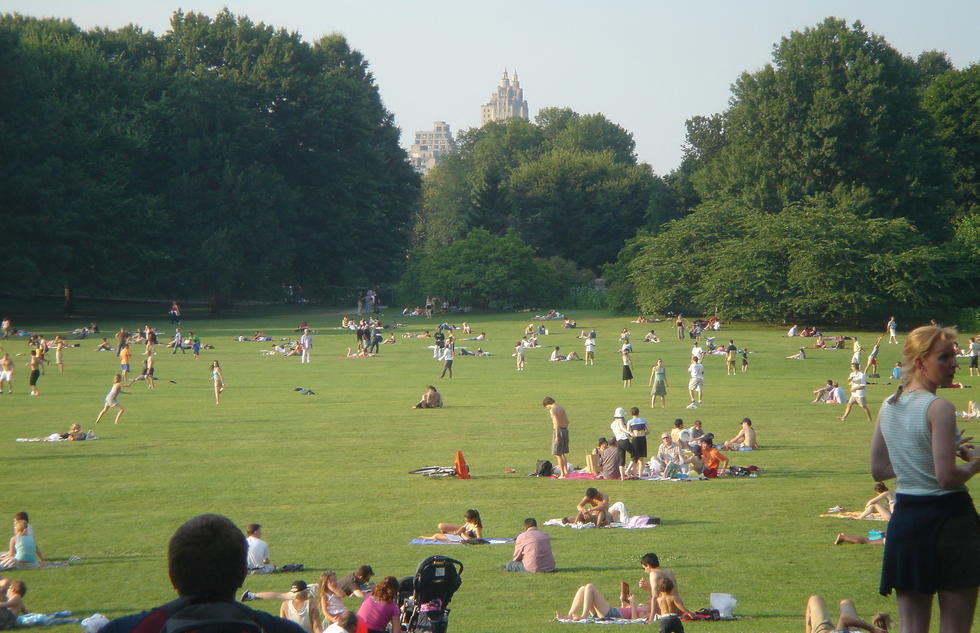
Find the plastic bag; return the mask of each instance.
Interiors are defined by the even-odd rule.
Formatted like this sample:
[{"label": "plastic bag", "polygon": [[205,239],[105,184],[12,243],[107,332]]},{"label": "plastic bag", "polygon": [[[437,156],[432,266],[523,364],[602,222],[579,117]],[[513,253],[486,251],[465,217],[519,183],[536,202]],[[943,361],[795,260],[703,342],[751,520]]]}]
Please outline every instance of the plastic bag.
[{"label": "plastic bag", "polygon": [[734,609],[737,603],[737,599],[734,595],[722,593],[710,593],[710,602],[711,608],[719,611],[720,617],[724,618],[728,618],[732,617]]}]

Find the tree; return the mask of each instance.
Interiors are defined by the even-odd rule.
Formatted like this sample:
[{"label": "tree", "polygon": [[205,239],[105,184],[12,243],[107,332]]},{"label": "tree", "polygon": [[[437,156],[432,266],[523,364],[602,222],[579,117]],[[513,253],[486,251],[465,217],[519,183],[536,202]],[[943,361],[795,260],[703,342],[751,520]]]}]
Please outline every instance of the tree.
[{"label": "tree", "polygon": [[534,251],[520,240],[513,231],[502,237],[494,236],[484,229],[473,229],[465,238],[446,248],[427,254],[419,265],[421,290],[428,294],[450,297],[486,309],[493,303],[503,304],[508,303],[522,304],[546,296],[558,284],[555,270],[535,260]]},{"label": "tree", "polygon": [[840,186],[865,189],[872,195],[872,214],[881,218],[907,217],[921,232],[937,240],[947,236],[946,224],[950,186],[932,123],[920,104],[921,73],[913,62],[903,57],[879,36],[867,33],[859,22],[848,28],[843,20],[828,17],[822,24],[784,37],[773,53],[773,62],[754,74],[744,73],[735,83],[730,107],[724,114],[724,145],[716,157],[692,176],[698,192],[705,201],[736,197],[751,207],[773,213],[813,195],[830,193]]},{"label": "tree", "polygon": [[636,287],[639,305],[648,313],[662,313],[668,310],[718,314],[726,318],[743,318],[781,321],[786,318],[817,319],[855,322],[901,308],[907,313],[949,304],[950,271],[957,268],[947,250],[930,244],[905,218],[885,219],[872,217],[873,196],[865,190],[850,191],[839,189],[832,193],[813,196],[774,215],[732,202],[703,204],[695,213],[671,224],[669,229],[647,240],[630,266],[630,279]]}]

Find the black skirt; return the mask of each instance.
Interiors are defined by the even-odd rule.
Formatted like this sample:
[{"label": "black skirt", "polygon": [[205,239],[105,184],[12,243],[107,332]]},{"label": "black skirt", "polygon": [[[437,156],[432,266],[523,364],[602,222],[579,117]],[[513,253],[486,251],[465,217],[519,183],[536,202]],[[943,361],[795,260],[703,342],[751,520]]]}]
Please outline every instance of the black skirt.
[{"label": "black skirt", "polygon": [[629,365],[623,365],[623,380],[633,380],[633,375],[631,369]]}]

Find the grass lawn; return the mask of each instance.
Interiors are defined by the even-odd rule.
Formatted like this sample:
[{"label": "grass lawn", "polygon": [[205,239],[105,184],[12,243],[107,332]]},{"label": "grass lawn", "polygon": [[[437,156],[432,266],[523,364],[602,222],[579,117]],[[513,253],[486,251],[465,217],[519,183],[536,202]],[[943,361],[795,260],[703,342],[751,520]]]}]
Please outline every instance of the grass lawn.
[{"label": "grass lawn", "polygon": [[[64,353],[65,373],[51,363],[39,383],[40,397],[27,397],[26,338],[2,342],[17,364],[13,395],[0,395],[0,520],[28,510],[43,554],[52,560],[83,559],[67,568],[9,572],[28,583],[27,606],[35,612],[71,609],[82,618],[96,611],[113,618],[163,603],[175,596],[166,576],[166,543],[177,526],[200,512],[224,513],[238,524],[260,523],[274,563],[304,563],[305,573],[247,578],[247,590],[287,590],[294,576],[314,583],[321,570],[349,571],[368,563],[381,575],[412,576],[419,561],[433,553],[456,557],[464,563],[463,584],[452,603],[452,631],[558,631],[554,610],[566,611],[577,586],[593,581],[607,597],[616,598],[620,579],[636,584],[641,554],[654,551],[677,576],[682,597],[690,610],[708,606],[711,591],[736,594],[738,622],[685,624],[688,631],[800,631],[806,598],[818,592],[832,605],[845,596],[854,599],[862,616],[881,609],[896,614],[894,599],[877,595],[881,548],[831,545],[838,531],[861,534],[885,524],[820,517],[831,505],[860,510],[873,493],[867,462],[872,426],[857,408],[845,424],[837,420],[844,406],[810,404],[811,392],[829,378],[846,385],[851,351],[813,351],[806,361],[785,360],[804,340],[781,338],[786,329],[752,324],[729,324],[716,336],[751,350],[749,372],[726,377],[724,357],[707,355],[703,408],[686,411],[690,342],[679,342],[668,324],[653,325],[663,342],[641,343],[650,326],[607,314],[570,311],[580,329],[563,331],[554,320],[540,350],[528,350],[526,371],[517,373],[511,351],[531,318],[529,314],[470,314],[464,319],[489,337],[481,345],[492,357],[456,356],[453,380],[443,379],[426,340],[400,338],[403,332],[433,331],[440,321],[399,317],[398,345],[384,345],[376,359],[342,358],[355,336],[337,328],[341,317],[312,309],[253,308],[233,310],[214,320],[189,309],[182,326],[216,347],[199,358],[159,349],[154,391],[137,382],[119,401],[127,409],[117,427],[111,410],[97,427],[94,422],[119,366],[115,353],[93,352],[98,340],[89,339]],[[742,417],[752,418],[763,451],[728,454],[734,464],[760,466],[760,477],[683,483],[599,481],[597,487],[634,513],[660,516],[663,526],[648,531],[548,529],[560,571],[549,575],[507,574],[500,567],[511,558],[511,546],[408,546],[412,537],[435,532],[439,521],[460,522],[465,508],[479,509],[488,536],[513,538],[529,515],[544,520],[570,514],[590,482],[528,478],[537,460],[550,457],[550,418],[540,402],[547,395],[566,407],[570,418],[571,462],[580,467],[599,436],[607,436],[614,408],[637,406],[652,425],[651,449],[678,416],[690,427],[696,417],[720,441],[736,435]],[[74,319],[44,316],[57,313],[7,302],[0,311],[15,315],[14,326],[53,337],[96,319],[105,335],[150,323],[171,334],[165,306],[107,306],[83,303]],[[316,329],[312,364],[259,353],[271,344],[234,341],[259,329],[276,338],[288,337],[302,320]],[[546,361],[554,345],[585,355],[579,331],[594,327],[598,334],[595,366]],[[425,465],[450,465],[460,449],[471,466],[472,480],[429,479],[407,472]],[[78,443],[15,443],[15,438],[64,433],[73,421],[96,431],[99,441]],[[664,358],[669,386],[666,408],[651,409],[647,379],[657,357]],[[623,389],[618,337],[624,325],[634,333],[634,387]],[[429,383],[437,385],[447,403],[443,410],[411,410]],[[218,358],[228,387],[216,406],[208,368]],[[882,345],[878,372],[886,377],[900,356],[899,346]],[[896,385],[869,385],[872,413]],[[973,390],[942,393],[963,410]],[[858,333],[867,355],[879,333]],[[980,435],[975,420],[962,421],[968,435]],[[278,602],[253,602],[258,607],[277,613]],[[959,379],[976,386],[980,379],[968,377],[965,362]],[[139,367],[141,349],[133,348],[134,369]],[[296,386],[315,391],[315,396],[299,395]]]}]

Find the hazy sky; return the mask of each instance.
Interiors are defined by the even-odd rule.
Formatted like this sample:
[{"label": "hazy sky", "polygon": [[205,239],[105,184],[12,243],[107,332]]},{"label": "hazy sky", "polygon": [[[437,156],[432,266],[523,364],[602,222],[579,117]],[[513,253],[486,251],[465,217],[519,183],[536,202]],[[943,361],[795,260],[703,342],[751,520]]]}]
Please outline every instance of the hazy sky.
[{"label": "hazy sky", "polygon": [[70,18],[84,30],[98,25],[116,29],[132,22],[161,36],[168,28],[171,15],[177,8],[213,15],[224,6],[255,21],[298,32],[309,42],[336,30],[368,59],[386,105],[402,130],[402,143],[407,147],[416,130],[431,129],[433,121],[446,120],[454,132],[479,124],[480,106],[488,101],[504,70],[517,70],[532,116],[542,107],[566,106],[582,114],[599,112],[634,134],[638,156],[662,176],[679,165],[687,118],[719,112],[727,106],[731,84],[742,71],[755,71],[771,60],[772,46],[785,36],[834,15],[850,23],[859,20],[901,52],[914,57],[925,50],[944,50],[958,69],[980,60],[980,4],[977,0],[891,1],[852,0],[663,2],[658,0],[587,2],[579,0],[412,1],[260,0],[144,0],[0,0],[0,12]]}]

